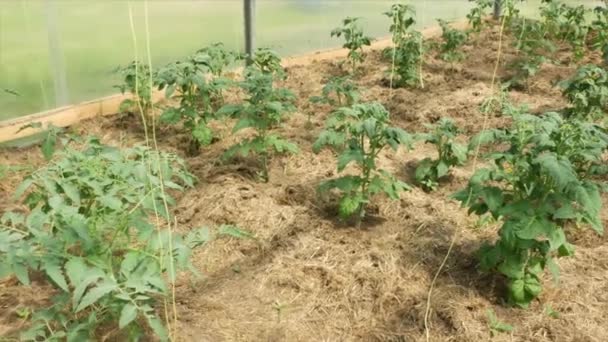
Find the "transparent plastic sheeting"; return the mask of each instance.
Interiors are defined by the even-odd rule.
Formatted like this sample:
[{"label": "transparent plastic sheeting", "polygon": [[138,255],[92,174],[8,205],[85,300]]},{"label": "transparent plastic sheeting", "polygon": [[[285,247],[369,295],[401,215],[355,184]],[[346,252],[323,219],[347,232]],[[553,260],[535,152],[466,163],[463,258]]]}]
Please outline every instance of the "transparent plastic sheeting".
[{"label": "transparent plastic sheeting", "polygon": [[[137,52],[140,60],[147,61],[146,34],[150,36],[150,49],[153,66],[158,66],[187,55],[212,42],[222,42],[231,48],[242,50],[244,39],[242,0],[165,1],[159,0],[147,1],[149,32],[147,32],[144,1],[11,0],[2,2],[0,12],[0,120],[11,118],[89,100],[116,93],[114,86],[120,82],[119,77],[113,70],[132,61]],[[363,1],[349,0],[256,0],[256,45],[262,47],[271,47],[284,56],[300,54],[342,45],[340,39],[330,38],[330,32],[346,16],[362,17],[366,34],[375,37],[387,36],[389,23],[383,13],[396,1],[376,0]],[[468,0],[409,0],[416,8],[419,28],[435,25],[436,19],[456,20],[464,18],[472,5]],[[531,16],[537,12],[540,0],[525,3],[524,13]],[[129,2],[132,10],[137,43],[136,51],[130,25]],[[592,4],[598,1],[570,1],[570,2]],[[1,90],[8,89],[15,91],[17,96]]]}]

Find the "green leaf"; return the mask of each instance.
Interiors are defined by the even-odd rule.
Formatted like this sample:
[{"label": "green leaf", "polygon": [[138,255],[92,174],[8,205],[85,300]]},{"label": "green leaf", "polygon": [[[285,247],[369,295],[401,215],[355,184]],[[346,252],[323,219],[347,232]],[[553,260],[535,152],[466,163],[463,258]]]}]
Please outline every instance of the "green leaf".
[{"label": "green leaf", "polygon": [[147,315],[146,317],[149,325],[150,327],[161,341],[168,341],[169,337],[167,331],[162,322],[158,317],[151,315]]},{"label": "green leaf", "polygon": [[104,281],[99,284],[95,287],[87,292],[79,303],[74,312],[78,312],[97,302],[102,297],[117,289],[118,285],[114,282],[108,281]]},{"label": "green leaf", "polygon": [[532,297],[535,298],[541,293],[542,289],[542,287],[539,281],[533,276],[526,276],[525,281],[525,285],[524,287],[527,294]]},{"label": "green leaf", "polygon": [[534,163],[538,164],[545,173],[553,179],[556,187],[562,192],[566,187],[572,183],[578,183],[578,178],[570,162],[566,159],[559,158],[553,154],[543,154],[534,159]]},{"label": "green leaf", "polygon": [[104,275],[100,272],[92,272],[88,269],[86,275],[81,275],[81,281],[72,285],[76,286],[72,295],[72,304],[74,308],[76,308],[82,297],[89,286],[97,281]]},{"label": "green leaf", "polygon": [[447,164],[443,161],[440,160],[437,164],[436,166],[437,172],[437,177],[440,178],[448,174],[449,170],[449,168]]},{"label": "green leaf", "polygon": [[551,223],[547,221],[540,219],[536,217],[530,217],[528,221],[519,222],[517,225],[516,235],[522,239],[534,240],[542,236],[546,236],[551,227],[546,225],[551,225]]},{"label": "green leaf", "polygon": [[553,226],[552,229],[549,229],[547,236],[550,246],[550,250],[553,251],[557,250],[560,247],[566,243],[566,237],[564,233],[563,229],[558,226]]},{"label": "green leaf", "polygon": [[13,272],[19,281],[23,284],[27,286],[31,285],[30,284],[30,281],[28,269],[26,266],[20,263],[13,263],[11,266]]},{"label": "green leaf", "polygon": [[74,185],[68,182],[64,182],[60,184],[60,185],[66,195],[74,204],[79,205],[80,203],[80,192],[78,188]]},{"label": "green leaf", "polygon": [[78,285],[82,282],[84,276],[87,269],[87,267],[82,258],[71,258],[65,263],[65,268],[66,274],[71,283],[74,287]]},{"label": "green leaf", "polygon": [[360,196],[345,196],[340,200],[339,207],[339,215],[343,218],[347,218],[351,216],[356,213],[364,202]]},{"label": "green leaf", "polygon": [[45,272],[53,281],[59,287],[66,292],[69,292],[69,288],[64,276],[63,272],[60,266],[56,262],[45,260],[42,266]]},{"label": "green leaf", "polygon": [[194,129],[192,132],[192,136],[202,145],[208,145],[212,142],[213,138],[213,133],[211,129],[204,123],[200,122]]},{"label": "green leaf", "polygon": [[520,279],[524,277],[524,269],[525,263],[518,254],[508,254],[504,256],[504,261],[498,266],[498,270],[503,274],[512,279]]},{"label": "green leaf", "polygon": [[364,162],[364,156],[363,152],[359,149],[351,149],[344,150],[338,157],[338,164],[337,168],[339,172],[343,171],[346,166],[351,162],[355,162],[360,165]]},{"label": "green leaf", "polygon": [[122,309],[121,312],[119,320],[119,328],[122,329],[131,323],[137,316],[137,307],[131,304],[125,304]]},{"label": "green leaf", "polygon": [[509,289],[509,293],[512,300],[517,304],[526,304],[525,281],[522,279],[516,279],[511,282],[508,287]]},{"label": "green leaf", "polygon": [[168,108],[163,112],[159,118],[160,121],[169,124],[176,124],[181,120],[182,116],[180,112],[177,108],[169,107],[171,108]]},{"label": "green leaf", "polygon": [[232,134],[246,128],[251,127],[256,127],[256,121],[250,118],[241,118],[235,125],[232,130]]},{"label": "green leaf", "polygon": [[13,199],[19,199],[30,187],[34,182],[34,180],[30,177],[32,176],[28,176],[16,189],[13,195]]}]

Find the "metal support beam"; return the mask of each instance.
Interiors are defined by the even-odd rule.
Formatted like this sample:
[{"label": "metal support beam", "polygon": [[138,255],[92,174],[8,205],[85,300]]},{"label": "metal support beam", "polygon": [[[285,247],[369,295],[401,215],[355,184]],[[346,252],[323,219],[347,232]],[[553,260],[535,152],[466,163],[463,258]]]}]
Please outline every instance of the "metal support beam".
[{"label": "metal support beam", "polygon": [[502,8],[502,0],[495,0],[494,5],[494,14],[493,12],[494,19],[498,20],[501,16]]},{"label": "metal support beam", "polygon": [[245,53],[248,55],[247,60],[247,65],[251,64],[253,52],[255,48],[255,0],[243,0],[244,8],[245,45]]},{"label": "metal support beam", "polygon": [[61,44],[61,39],[58,27],[56,1],[52,0],[46,0],[45,5],[46,19],[48,38],[48,46],[50,62],[50,69],[52,70],[55,96],[55,106],[66,106],[69,102],[67,80],[64,56]]}]

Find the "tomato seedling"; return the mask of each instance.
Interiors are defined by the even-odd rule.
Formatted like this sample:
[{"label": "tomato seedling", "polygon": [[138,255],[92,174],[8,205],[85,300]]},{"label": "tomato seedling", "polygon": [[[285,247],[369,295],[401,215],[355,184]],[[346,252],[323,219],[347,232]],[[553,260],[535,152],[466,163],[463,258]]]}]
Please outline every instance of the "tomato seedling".
[{"label": "tomato seedling", "polygon": [[246,128],[252,128],[255,132],[254,138],[248,138],[233,146],[225,152],[224,157],[228,159],[237,155],[246,156],[254,154],[260,157],[262,169],[260,175],[263,181],[269,181],[268,164],[271,154],[298,153],[298,148],[295,144],[270,131],[281,124],[286,114],[295,110],[294,103],[295,97],[292,92],[284,88],[275,88],[273,74],[264,72],[253,66],[246,69],[245,78],[239,85],[248,96],[243,103],[226,105],[217,112],[221,115],[228,115],[238,120],[233,129],[233,134]]},{"label": "tomato seedling", "polygon": [[315,154],[325,147],[330,147],[338,152],[337,163],[337,172],[342,172],[350,163],[355,163],[359,170],[358,175],[348,175],[323,182],[318,189],[321,194],[326,194],[332,189],[338,189],[342,194],[339,205],[339,214],[341,218],[345,219],[356,215],[358,226],[365,215],[365,209],[372,196],[378,193],[384,193],[392,199],[399,199],[399,192],[410,189],[407,184],[397,179],[389,172],[378,168],[376,163],[379,153],[388,146],[396,151],[401,144],[411,148],[412,136],[399,128],[390,126],[390,118],[389,113],[380,103],[363,103],[338,109],[327,119],[326,128],[320,135],[312,147]]},{"label": "tomato seedling", "polygon": [[416,181],[427,191],[435,190],[439,184],[439,180],[443,177],[449,174],[451,168],[458,165],[463,165],[467,158],[467,150],[466,146],[460,144],[455,141],[459,131],[453,121],[448,118],[441,118],[437,124],[433,125],[426,125],[430,132],[424,134],[420,134],[418,138],[427,143],[435,145],[438,153],[438,159],[426,158],[421,161],[417,167],[415,173]]},{"label": "tomato seedling", "polygon": [[371,38],[364,35],[362,28],[359,22],[361,18],[352,17],[348,17],[342,20],[342,26],[331,31],[331,37],[340,37],[344,36],[345,44],[344,42],[343,48],[349,49],[348,57],[353,73],[356,71],[357,63],[363,62],[365,58],[363,47],[371,45]]},{"label": "tomato seedling", "polygon": [[420,32],[413,29],[415,22],[415,11],[412,6],[401,4],[394,4],[389,12],[383,13],[391,19],[391,25],[389,29],[392,35],[393,47],[384,50],[384,56],[390,59],[392,63],[390,86],[393,87],[393,73],[397,75],[398,79],[394,83],[398,86],[412,86],[423,85],[422,76],[422,60],[424,52],[424,40]]}]

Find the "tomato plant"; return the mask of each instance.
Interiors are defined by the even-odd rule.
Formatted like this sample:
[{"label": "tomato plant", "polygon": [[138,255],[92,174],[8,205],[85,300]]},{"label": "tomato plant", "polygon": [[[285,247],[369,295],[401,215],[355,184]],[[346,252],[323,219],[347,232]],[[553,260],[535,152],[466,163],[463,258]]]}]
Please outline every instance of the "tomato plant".
[{"label": "tomato plant", "polygon": [[231,116],[238,119],[233,129],[233,133],[249,128],[255,130],[254,137],[245,139],[226,151],[224,157],[231,158],[237,155],[246,156],[253,154],[260,156],[262,169],[260,175],[263,181],[269,181],[268,162],[271,154],[298,153],[298,148],[295,144],[270,131],[282,123],[285,115],[295,109],[294,105],[295,97],[292,92],[284,88],[275,88],[273,74],[264,72],[254,66],[248,68],[245,74],[245,78],[239,85],[248,96],[243,103],[226,105],[219,110],[218,114]]},{"label": "tomato plant", "polygon": [[467,41],[467,33],[454,29],[450,27],[450,23],[441,19],[437,19],[438,22],[442,30],[442,36],[441,34],[442,41],[439,45],[439,55],[442,59],[451,63],[455,62],[460,61],[464,58],[464,53],[459,50]]},{"label": "tomato plant", "polygon": [[319,187],[320,194],[327,193],[332,189],[338,189],[342,194],[339,206],[339,216],[345,219],[355,215],[359,225],[365,214],[365,209],[372,195],[379,193],[384,193],[392,199],[399,199],[399,192],[410,189],[407,184],[398,180],[389,172],[378,168],[376,164],[379,153],[388,146],[396,151],[401,144],[411,148],[412,137],[400,128],[390,126],[389,113],[380,103],[363,103],[337,109],[327,120],[326,129],[322,132],[313,146],[313,150],[316,154],[323,148],[327,146],[334,148],[339,154],[337,158],[337,171],[342,172],[350,163],[355,163],[359,169],[359,173],[355,175],[348,175],[323,182]]},{"label": "tomato plant", "polygon": [[426,158],[421,161],[417,167],[415,174],[416,181],[427,191],[436,189],[441,178],[449,174],[451,167],[464,164],[467,158],[467,147],[454,141],[460,131],[451,119],[442,117],[436,125],[425,125],[430,130],[428,133],[420,134],[418,137],[426,143],[433,144],[437,149],[438,155],[438,159]]},{"label": "tomato plant", "polygon": [[254,67],[263,73],[272,74],[275,78],[280,79],[285,79],[287,75],[284,69],[281,64],[281,58],[278,53],[268,48],[258,48],[255,52],[252,59],[253,67],[246,70],[253,70]]},{"label": "tomato plant", "polygon": [[544,37],[544,27],[542,23],[537,21],[522,21],[513,27],[515,36],[520,37],[514,43],[518,53],[517,57],[509,63],[509,67],[514,70],[514,74],[510,81],[511,85],[519,87],[527,88],[529,78],[537,74],[543,63],[547,60],[545,53],[551,53],[556,50],[555,45]]},{"label": "tomato plant", "polygon": [[358,102],[360,95],[357,85],[348,77],[333,77],[323,86],[321,96],[314,96],[310,98],[310,101],[314,103],[322,103],[340,107],[345,106],[350,106]]},{"label": "tomato plant", "polygon": [[508,82],[499,85],[496,93],[484,99],[480,106],[480,111],[485,114],[492,114],[498,116],[502,115],[513,116],[527,112],[528,109],[526,105],[517,105],[510,99],[509,92],[510,85]]},{"label": "tomato plant", "polygon": [[83,149],[64,148],[52,162],[28,176],[13,195],[17,199],[24,197],[23,203],[29,210],[4,213],[0,221],[0,276],[14,275],[23,285],[30,285],[30,272],[42,272],[58,291],[49,307],[32,315],[32,326],[20,336],[24,340],[62,340],[75,341],[93,339],[99,326],[116,325],[131,339],[136,339],[144,334],[144,321],[163,340],[167,340],[167,331],[154,309],[158,299],[170,295],[164,275],[173,283],[178,269],[191,269],[188,260],[191,249],[205,242],[205,231],[194,231],[183,237],[151,224],[149,217],[155,213],[170,221],[163,199],[171,205],[174,201],[163,187],[180,191],[193,185],[194,177],[185,170],[183,161],[174,155],[157,152],[142,146],[122,150],[101,144],[96,138],[89,138]]},{"label": "tomato plant", "polygon": [[[471,141],[472,147],[484,143],[494,142],[494,152],[490,154],[491,166],[477,170],[471,178],[467,187],[453,196],[472,212],[481,215],[489,213],[496,219],[500,218],[502,223],[496,243],[484,245],[479,252],[481,268],[486,271],[495,270],[508,279],[508,302],[521,307],[527,307],[542,291],[541,278],[544,270],[549,269],[556,279],[560,271],[553,258],[573,255],[573,247],[567,240],[564,230],[572,223],[588,225],[598,233],[604,232],[600,217],[601,200],[598,186],[578,172],[577,159],[582,156],[595,163],[601,160],[600,149],[588,149],[583,147],[592,145],[597,142],[573,142],[569,139],[563,139],[568,124],[557,113],[549,113],[542,116],[523,114],[515,117],[511,127],[503,130],[494,130],[482,132]],[[589,139],[588,135],[578,135],[578,139]]]},{"label": "tomato plant", "polygon": [[343,47],[349,50],[348,56],[353,73],[356,71],[357,63],[360,63],[364,61],[365,56],[363,52],[363,46],[371,46],[371,38],[364,35],[361,25],[359,23],[360,18],[352,17],[348,17],[342,20],[342,26],[331,31],[331,37],[339,37],[344,36],[345,43],[344,43]]},{"label": "tomato plant", "polygon": [[398,77],[395,83],[398,86],[415,86],[422,83],[421,67],[424,50],[424,44],[422,35],[417,31],[412,28],[415,23],[415,11],[412,6],[401,4],[394,4],[389,12],[383,13],[392,20],[389,30],[392,34],[393,48],[387,48],[384,52],[385,57],[390,57],[394,68],[390,71],[395,73]]},{"label": "tomato plant", "polygon": [[120,90],[124,95],[127,91],[133,95],[133,99],[125,99],[120,105],[120,111],[135,110],[141,111],[141,113],[146,121],[150,119],[152,104],[152,89],[150,85],[151,79],[154,80],[154,76],[148,65],[142,63],[138,61],[134,61],[124,67],[120,67],[114,70],[122,76],[122,84],[114,86]]},{"label": "tomato plant", "polygon": [[546,32],[550,38],[558,39],[569,43],[573,49],[574,55],[576,60],[580,60],[584,56],[585,48],[585,43],[589,29],[585,17],[588,11],[583,5],[573,7],[558,1],[544,0],[541,9],[541,15]]},{"label": "tomato plant", "polygon": [[[181,61],[171,63],[158,70],[158,86],[160,90],[164,89],[167,98],[171,98],[176,93],[176,97],[179,101],[179,107],[167,107],[160,116],[161,121],[170,124],[176,124],[182,122],[184,127],[191,135],[190,143],[187,151],[191,155],[197,155],[201,145],[207,145],[212,142],[214,135],[208,124],[215,117],[215,113],[223,103],[222,91],[232,85],[232,81],[217,74],[233,60],[220,52],[220,46],[215,45],[211,49],[203,50]],[[224,54],[231,55],[228,51]]]},{"label": "tomato plant", "polygon": [[475,6],[471,10],[466,16],[466,17],[471,28],[470,31],[477,33],[481,32],[482,27],[484,18],[487,16],[487,10],[491,8],[494,4],[494,0],[469,0],[470,2],[474,2]]},{"label": "tomato plant", "polygon": [[560,84],[564,96],[568,99],[572,106],[567,111],[568,115],[588,119],[596,119],[604,117],[608,108],[608,71],[602,67],[590,64],[581,66],[571,78],[561,82]]},{"label": "tomato plant", "polygon": [[244,59],[244,55],[230,50],[226,49],[223,43],[213,43],[211,45],[198,50],[195,55],[196,63],[205,64],[213,76],[218,77],[223,77],[226,69],[227,68]]},{"label": "tomato plant", "polygon": [[591,48],[595,50],[600,50],[603,55],[604,64],[608,65],[608,6],[604,7],[599,6],[594,9],[595,19],[592,21],[590,29],[591,29],[594,35],[591,39]]}]

